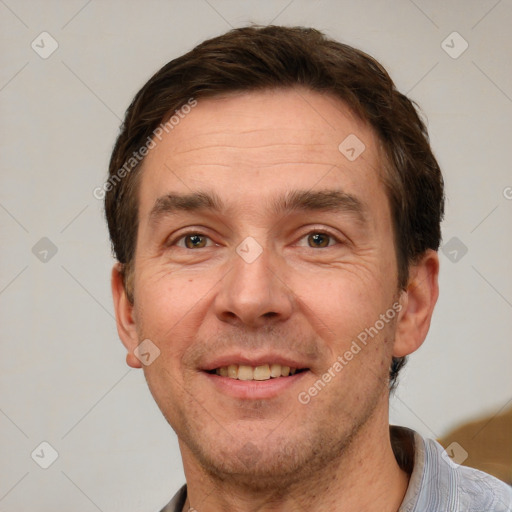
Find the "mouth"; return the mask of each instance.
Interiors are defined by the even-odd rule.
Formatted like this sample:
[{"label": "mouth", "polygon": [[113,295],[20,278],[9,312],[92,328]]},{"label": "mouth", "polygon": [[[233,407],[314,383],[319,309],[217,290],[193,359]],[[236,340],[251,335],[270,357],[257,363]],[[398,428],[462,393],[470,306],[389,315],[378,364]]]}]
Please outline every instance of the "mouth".
[{"label": "mouth", "polygon": [[240,400],[264,400],[271,399],[287,401],[304,386],[305,380],[312,372],[305,360],[301,360],[292,355],[279,354],[269,351],[265,353],[236,353],[220,355],[202,365],[199,369],[202,376],[206,378],[212,389],[219,393],[224,397],[228,396]]},{"label": "mouth", "polygon": [[273,379],[287,378],[303,372],[308,371],[308,368],[297,368],[275,363],[265,363],[257,366],[253,366],[242,364],[231,364],[226,366],[222,366],[206,371],[209,374],[236,380],[247,381],[267,381]]}]

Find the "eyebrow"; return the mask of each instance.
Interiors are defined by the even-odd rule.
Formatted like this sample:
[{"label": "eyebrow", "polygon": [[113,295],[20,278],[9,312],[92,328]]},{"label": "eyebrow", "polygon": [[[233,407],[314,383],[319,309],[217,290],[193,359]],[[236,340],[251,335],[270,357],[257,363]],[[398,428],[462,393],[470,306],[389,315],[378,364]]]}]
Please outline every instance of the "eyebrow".
[{"label": "eyebrow", "polygon": [[225,208],[223,202],[215,193],[199,192],[184,194],[170,193],[160,197],[156,201],[150,213],[149,217],[151,222],[156,222],[162,217],[183,212],[191,212],[205,210],[209,210],[221,213]]},{"label": "eyebrow", "polygon": [[272,200],[271,205],[272,212],[277,215],[287,212],[301,211],[306,212],[318,211],[321,212],[346,213],[354,214],[362,224],[365,222],[367,217],[367,209],[361,200],[356,197],[341,190],[327,189],[318,191],[304,190],[295,190],[287,193],[283,196]]},{"label": "eyebrow", "polygon": [[[271,212],[276,216],[297,211],[306,212],[316,211],[321,212],[346,213],[355,215],[359,222],[365,223],[367,219],[367,209],[361,200],[354,196],[339,190],[328,189],[319,191],[303,190],[296,190],[290,191],[276,198],[271,198],[268,204]],[[226,205],[218,195],[212,192],[194,192],[186,194],[169,193],[157,199],[150,213],[150,222],[157,222],[162,218],[182,212],[194,212],[206,210],[221,213],[227,210]]]}]

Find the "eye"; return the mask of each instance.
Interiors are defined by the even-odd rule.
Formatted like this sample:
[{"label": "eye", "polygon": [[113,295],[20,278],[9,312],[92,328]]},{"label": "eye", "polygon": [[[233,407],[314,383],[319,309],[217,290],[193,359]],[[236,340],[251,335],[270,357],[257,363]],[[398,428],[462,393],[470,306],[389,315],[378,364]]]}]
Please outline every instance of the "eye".
[{"label": "eye", "polygon": [[206,247],[208,241],[212,242],[208,237],[200,233],[192,232],[183,235],[172,244],[183,248],[190,249],[198,249]]},{"label": "eye", "polygon": [[321,231],[313,231],[301,238],[301,240],[306,239],[308,247],[315,248],[324,248],[337,244],[335,243],[340,241],[335,237],[329,233]]}]

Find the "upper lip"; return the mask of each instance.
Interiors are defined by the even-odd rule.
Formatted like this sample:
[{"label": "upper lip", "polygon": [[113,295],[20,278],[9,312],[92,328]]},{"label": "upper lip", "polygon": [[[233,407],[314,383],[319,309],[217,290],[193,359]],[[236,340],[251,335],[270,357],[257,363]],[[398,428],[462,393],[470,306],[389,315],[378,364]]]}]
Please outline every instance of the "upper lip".
[{"label": "upper lip", "polygon": [[245,354],[241,353],[218,356],[204,364],[200,369],[204,371],[210,371],[215,369],[232,365],[245,365],[255,367],[267,364],[278,364],[292,368],[301,369],[308,368],[308,364],[291,356],[287,356],[269,352],[264,354],[256,355]]}]

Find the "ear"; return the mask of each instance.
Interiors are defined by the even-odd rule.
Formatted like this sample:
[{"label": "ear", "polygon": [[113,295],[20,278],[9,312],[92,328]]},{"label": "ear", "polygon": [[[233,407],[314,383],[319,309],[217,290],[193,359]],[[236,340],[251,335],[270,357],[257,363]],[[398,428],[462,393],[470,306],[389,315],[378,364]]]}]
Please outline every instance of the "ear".
[{"label": "ear", "polygon": [[133,368],[141,368],[142,366],[138,358],[136,358],[133,352],[139,343],[135,323],[133,319],[133,305],[129,300],[125,289],[122,271],[122,264],[116,263],[112,270],[111,285],[115,311],[117,328],[120,339],[126,348],[128,352],[126,359],[127,364]]},{"label": "ear", "polygon": [[428,249],[417,263],[409,267],[409,280],[406,290],[403,290],[400,299],[401,309],[398,317],[396,329],[393,356],[400,357],[413,353],[420,347],[425,339],[429,329],[434,307],[437,301],[439,290],[438,286],[439,260],[437,252]]}]

